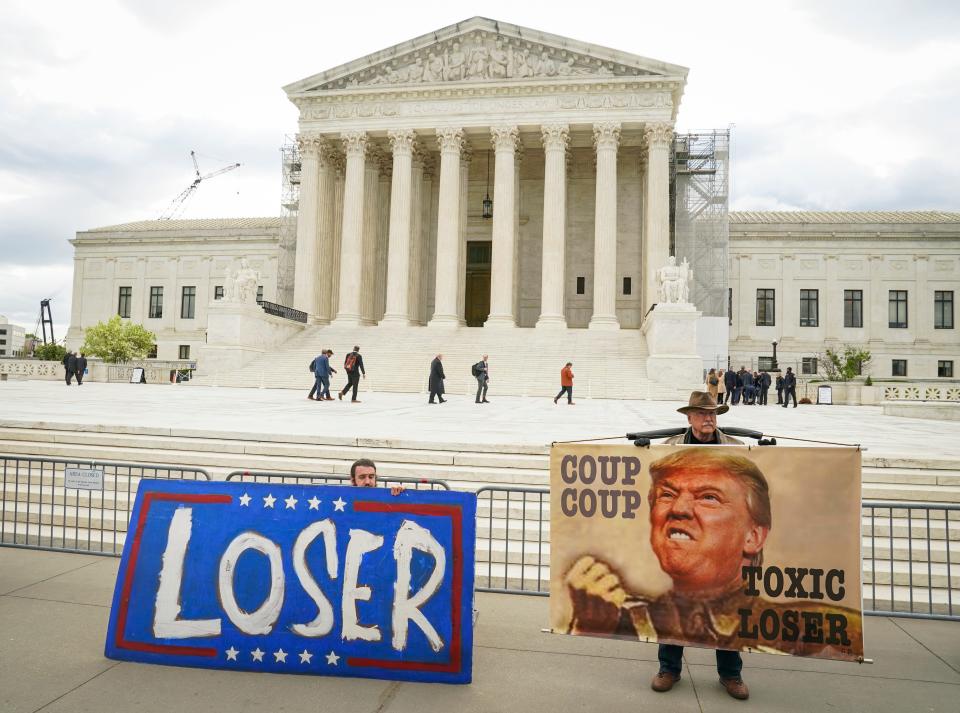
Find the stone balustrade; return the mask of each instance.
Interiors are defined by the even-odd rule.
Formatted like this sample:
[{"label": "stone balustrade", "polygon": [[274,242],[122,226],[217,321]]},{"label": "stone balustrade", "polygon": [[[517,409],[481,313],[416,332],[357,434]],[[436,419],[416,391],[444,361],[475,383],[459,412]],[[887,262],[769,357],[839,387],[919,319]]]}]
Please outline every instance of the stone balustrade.
[{"label": "stone balustrade", "polygon": [[[196,362],[187,360],[140,360],[119,364],[108,364],[98,360],[88,359],[87,374],[83,381],[106,383],[128,383],[133,373],[133,368],[144,367],[146,382],[153,384],[164,384],[175,383],[175,379],[171,380],[171,372],[196,369]],[[64,380],[64,368],[61,363],[53,361],[44,361],[33,359],[1,359],[0,364],[0,381],[11,380]]]}]

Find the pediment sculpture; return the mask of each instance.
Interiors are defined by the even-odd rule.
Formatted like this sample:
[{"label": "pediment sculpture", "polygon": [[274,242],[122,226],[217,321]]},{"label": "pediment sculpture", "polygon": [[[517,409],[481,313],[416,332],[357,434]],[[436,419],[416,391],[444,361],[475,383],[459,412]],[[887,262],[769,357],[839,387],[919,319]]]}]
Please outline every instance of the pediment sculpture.
[{"label": "pediment sculpture", "polygon": [[323,84],[319,89],[341,89],[355,87],[386,85],[432,84],[445,82],[521,80],[537,78],[638,76],[654,74],[649,71],[616,63],[569,50],[559,49],[530,41],[484,32],[475,32],[470,35],[457,37],[443,41]]}]

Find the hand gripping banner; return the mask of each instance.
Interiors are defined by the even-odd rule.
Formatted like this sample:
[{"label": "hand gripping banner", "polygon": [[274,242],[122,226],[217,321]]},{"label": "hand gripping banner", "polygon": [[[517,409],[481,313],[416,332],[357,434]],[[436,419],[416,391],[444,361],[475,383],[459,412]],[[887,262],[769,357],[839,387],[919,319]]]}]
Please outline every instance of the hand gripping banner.
[{"label": "hand gripping banner", "polygon": [[660,445],[646,448],[568,444],[551,450],[551,626],[555,632],[734,650],[756,651],[854,661],[863,659],[860,534],[861,512],[860,451],[854,448],[816,448]]},{"label": "hand gripping banner", "polygon": [[194,667],[460,683],[470,683],[472,667],[472,618],[476,500],[473,494],[409,490],[393,497],[387,488],[142,480],[138,490],[115,589],[105,649],[106,657],[123,660]]}]

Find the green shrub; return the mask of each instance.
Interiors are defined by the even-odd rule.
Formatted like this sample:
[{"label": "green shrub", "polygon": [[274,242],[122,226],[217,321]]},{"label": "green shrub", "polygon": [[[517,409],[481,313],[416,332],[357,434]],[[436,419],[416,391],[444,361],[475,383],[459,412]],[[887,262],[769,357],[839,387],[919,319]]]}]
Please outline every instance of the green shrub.
[{"label": "green shrub", "polygon": [[52,361],[61,362],[66,354],[66,350],[64,346],[54,343],[40,344],[35,346],[34,353],[34,358],[44,361]]},{"label": "green shrub", "polygon": [[122,322],[120,317],[116,315],[107,322],[101,322],[87,329],[84,343],[80,350],[87,355],[102,358],[104,362],[115,363],[144,358],[150,351],[155,341],[155,335],[141,325]]}]

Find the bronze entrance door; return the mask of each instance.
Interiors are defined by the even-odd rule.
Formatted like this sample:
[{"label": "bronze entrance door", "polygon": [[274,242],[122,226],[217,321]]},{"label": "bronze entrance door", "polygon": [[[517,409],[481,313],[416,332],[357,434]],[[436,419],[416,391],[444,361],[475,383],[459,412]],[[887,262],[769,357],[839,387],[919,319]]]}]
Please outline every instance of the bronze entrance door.
[{"label": "bronze entrance door", "polygon": [[490,290],[492,245],[491,241],[468,241],[466,255],[465,306],[465,319],[468,327],[482,327],[489,315],[490,307]]}]

